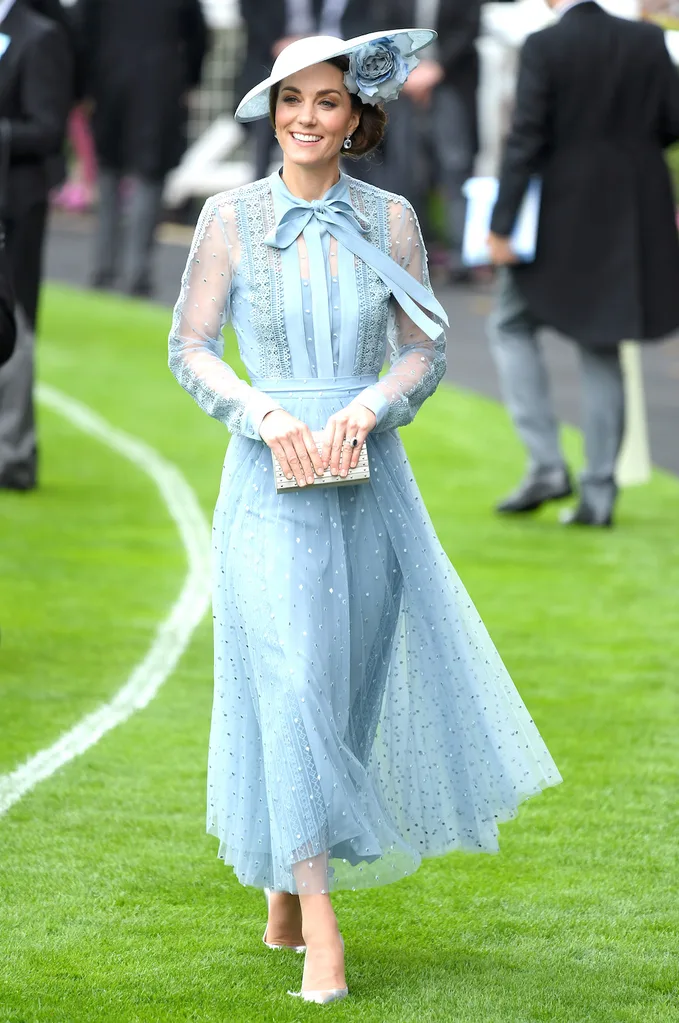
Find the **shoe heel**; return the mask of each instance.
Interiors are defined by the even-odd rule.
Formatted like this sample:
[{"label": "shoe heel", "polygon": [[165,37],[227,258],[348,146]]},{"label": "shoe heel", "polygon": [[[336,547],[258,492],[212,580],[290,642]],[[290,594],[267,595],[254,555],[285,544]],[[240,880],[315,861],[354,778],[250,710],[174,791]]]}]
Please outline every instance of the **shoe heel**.
[{"label": "shoe heel", "polygon": [[306,1002],[321,1004],[329,1004],[337,1001],[342,1000],[348,996],[348,988],[344,988],[325,991],[302,991],[298,992],[288,991],[288,995],[292,997],[299,998]]},{"label": "shoe heel", "polygon": [[[268,926],[268,922],[262,940],[265,945],[268,949],[277,951],[286,950],[293,951],[298,954],[306,953],[306,945],[295,946],[271,943],[266,940]],[[265,887],[264,893],[268,910],[270,898],[270,890]]]}]

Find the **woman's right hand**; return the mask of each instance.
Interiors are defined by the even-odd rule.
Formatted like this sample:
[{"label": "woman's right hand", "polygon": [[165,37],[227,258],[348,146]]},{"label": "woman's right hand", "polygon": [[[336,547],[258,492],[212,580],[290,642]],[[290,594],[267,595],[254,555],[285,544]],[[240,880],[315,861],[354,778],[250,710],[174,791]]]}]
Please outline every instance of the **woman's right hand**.
[{"label": "woman's right hand", "polygon": [[276,457],[288,481],[294,477],[300,487],[314,483],[314,471],[321,476],[324,471],[322,458],[308,426],[286,411],[280,409],[269,412],[263,419],[259,429],[261,438],[269,447]]}]

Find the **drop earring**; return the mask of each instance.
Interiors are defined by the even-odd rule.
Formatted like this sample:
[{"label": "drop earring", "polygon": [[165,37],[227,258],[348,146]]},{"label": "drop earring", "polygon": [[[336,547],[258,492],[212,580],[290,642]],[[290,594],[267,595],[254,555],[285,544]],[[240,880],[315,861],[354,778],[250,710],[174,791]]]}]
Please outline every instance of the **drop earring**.
[{"label": "drop earring", "polygon": [[347,136],[344,140],[343,144],[343,148],[346,150],[350,149],[352,146],[352,140],[350,136]]}]

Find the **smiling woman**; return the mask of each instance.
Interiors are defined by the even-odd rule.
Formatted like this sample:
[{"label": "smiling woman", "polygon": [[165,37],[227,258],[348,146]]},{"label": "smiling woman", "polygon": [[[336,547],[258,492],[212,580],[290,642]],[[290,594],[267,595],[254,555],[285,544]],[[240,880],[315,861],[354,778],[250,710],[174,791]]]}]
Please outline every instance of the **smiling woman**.
[{"label": "smiling woman", "polygon": [[[170,366],[186,390],[235,434],[229,445],[214,521],[215,698],[210,742],[208,830],[220,839],[219,853],[244,884],[271,889],[265,942],[272,948],[307,946],[301,998],[326,1003],[347,996],[343,944],[328,892],[387,884],[416,872],[423,858],[455,849],[495,851],[498,821],[514,816],[520,801],[559,781],[558,772],[434,531],[396,429],[411,421],[444,375],[446,313],[432,293],[418,220],[408,200],[353,179],[338,167],[341,152],[365,153],[379,140],[385,119],[379,103],[396,97],[432,32],[405,30],[344,42],[330,36],[301,39],[282,50],[269,77],[246,96],[235,115],[242,120],[272,115],[284,156],[282,172],[208,200],[198,225],[170,335]],[[248,387],[221,359],[223,326],[230,314],[252,386]],[[371,477],[359,486],[346,479],[366,447]],[[272,454],[291,485],[280,494],[275,489]],[[391,368],[380,376],[389,347]],[[320,450],[311,431],[323,433]]]},{"label": "smiling woman", "polygon": [[[317,149],[314,160],[330,147],[316,144],[324,139],[331,140],[336,150],[342,147],[344,156],[355,159],[365,156],[374,150],[383,139],[388,117],[381,106],[363,102],[357,94],[349,94],[342,81],[350,66],[349,58],[342,55],[311,68],[307,68],[272,86],[269,95],[269,116],[283,151],[287,131],[298,144],[309,145]],[[322,77],[326,82],[315,95],[308,95],[309,83],[317,90]]]}]

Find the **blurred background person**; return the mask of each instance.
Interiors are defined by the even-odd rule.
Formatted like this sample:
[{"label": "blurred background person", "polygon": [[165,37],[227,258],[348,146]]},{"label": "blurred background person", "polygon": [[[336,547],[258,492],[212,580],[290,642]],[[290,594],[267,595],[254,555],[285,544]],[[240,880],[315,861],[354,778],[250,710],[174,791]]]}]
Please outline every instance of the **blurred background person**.
[{"label": "blurred background person", "polygon": [[87,105],[83,102],[85,87],[85,57],[82,38],[79,30],[78,1],[70,2],[66,8],[61,0],[30,0],[34,9],[60,23],[70,39],[75,61],[74,75],[75,105],[69,117],[67,139],[70,149],[67,179],[62,186],[52,197],[52,204],[70,212],[83,212],[91,207],[95,196],[97,171],[95,151]]},{"label": "blurred background person", "polygon": [[11,358],[15,346],[17,330],[15,312],[15,300],[11,272],[6,253],[3,243],[0,247],[0,366],[4,365]]},{"label": "blurred background person", "polygon": [[[283,48],[296,39],[312,35],[330,35],[345,38],[365,31],[346,33],[344,19],[348,0],[239,0],[240,11],[246,30],[246,52],[236,89],[236,95],[244,95],[261,80],[264,72],[269,73],[276,58]],[[254,122],[247,126],[253,145],[254,181],[265,177],[268,172],[275,140],[272,128],[268,120]],[[392,26],[382,25],[386,29]]]},{"label": "blurred background person", "polygon": [[679,139],[679,76],[669,56],[662,31],[654,25],[613,18],[591,0],[557,3],[549,3],[562,17],[555,25],[529,36],[522,50],[514,118],[502,165],[499,194],[491,222],[490,248],[495,264],[515,263],[509,239],[531,175],[541,175],[543,190],[536,260],[503,272],[495,312],[490,321],[491,344],[507,406],[529,455],[529,473],[516,491],[497,506],[504,513],[530,512],[545,502],[569,496],[572,488],[549,391],[549,384],[537,333],[547,325],[578,342],[582,366],[586,467],[582,476],[578,508],[561,516],[564,524],[611,526],[616,495],[615,470],[624,430],[624,389],[618,344],[625,339],[657,339],[679,328],[679,246],[671,181],[663,150]]},{"label": "blurred background person", "polygon": [[94,102],[93,128],[98,161],[98,227],[95,245],[93,286],[110,287],[117,283],[120,271],[122,234],[121,229],[122,179],[130,178],[122,284],[127,293],[144,297],[152,293],[151,263],[154,235],[161,214],[164,183],[168,172],[179,163],[187,142],[188,92],[199,84],[207,43],[207,30],[200,0],[79,0],[78,11],[86,59],[86,94]]},{"label": "blurred background person", "polygon": [[0,5],[0,155],[4,185],[0,197],[0,215],[5,223],[7,254],[21,327],[13,356],[0,372],[0,488],[27,490],[37,485],[37,449],[33,405],[33,353],[42,266],[42,257],[49,189],[56,183],[55,168],[60,162],[68,113],[73,96],[73,60],[67,36],[59,24],[35,12],[28,0],[1,0]]},{"label": "blurred background person", "polygon": [[435,186],[440,192],[443,207],[444,261],[453,282],[464,281],[470,277],[461,260],[466,205],[461,188],[473,172],[478,145],[477,100],[479,65],[476,43],[480,30],[481,0],[348,0],[344,21],[348,35],[417,25],[438,31],[438,39],[422,53],[422,61],[406,82],[398,108],[390,112],[386,137],[380,158],[363,167],[359,163],[356,174],[389,191],[405,195],[415,206],[424,228],[427,244],[436,252],[432,236],[436,233],[429,212],[428,195]]}]

